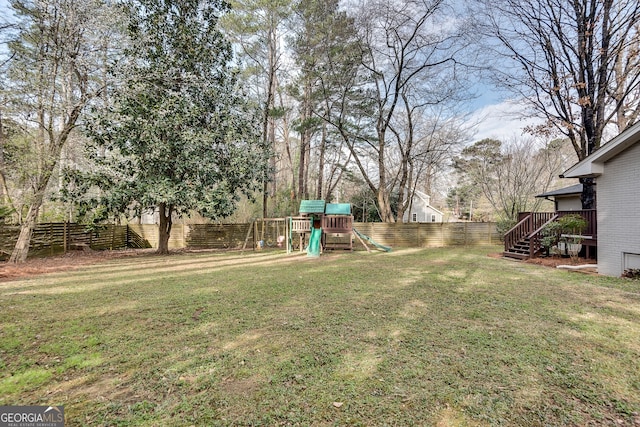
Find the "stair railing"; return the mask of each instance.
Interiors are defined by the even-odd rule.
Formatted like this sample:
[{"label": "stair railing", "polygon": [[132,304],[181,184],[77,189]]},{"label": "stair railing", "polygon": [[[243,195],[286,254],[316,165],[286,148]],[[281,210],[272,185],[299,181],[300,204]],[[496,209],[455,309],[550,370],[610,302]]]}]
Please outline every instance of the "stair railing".
[{"label": "stair railing", "polygon": [[529,256],[532,257],[541,249],[542,232],[545,227],[550,223],[558,219],[559,215],[556,213],[551,216],[545,223],[540,226],[530,234],[529,239]]},{"label": "stair railing", "polygon": [[520,221],[513,227],[505,233],[504,238],[505,251],[508,251],[519,241],[527,234],[528,234],[531,223],[531,219],[532,213],[530,213]]},{"label": "stair railing", "polygon": [[[556,214],[552,212],[534,212],[529,214],[516,224],[515,226],[505,233],[504,239],[505,245],[505,251],[509,251],[512,248],[519,242],[527,238],[531,238],[533,234],[537,232]],[[530,243],[530,251],[531,249],[531,241]],[[528,254],[531,256],[532,252]]]}]

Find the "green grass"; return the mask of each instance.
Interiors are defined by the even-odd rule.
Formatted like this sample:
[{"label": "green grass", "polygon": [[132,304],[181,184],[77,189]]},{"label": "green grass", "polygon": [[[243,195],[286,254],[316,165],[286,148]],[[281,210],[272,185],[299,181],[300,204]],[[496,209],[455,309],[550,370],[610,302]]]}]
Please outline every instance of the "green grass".
[{"label": "green grass", "polygon": [[221,426],[295,425],[338,426],[613,425],[640,423],[640,282],[562,271],[486,257],[498,247],[400,250],[390,253],[328,253],[317,259],[273,253],[208,253],[128,257],[81,269],[0,284],[0,405],[65,405],[66,425]]}]

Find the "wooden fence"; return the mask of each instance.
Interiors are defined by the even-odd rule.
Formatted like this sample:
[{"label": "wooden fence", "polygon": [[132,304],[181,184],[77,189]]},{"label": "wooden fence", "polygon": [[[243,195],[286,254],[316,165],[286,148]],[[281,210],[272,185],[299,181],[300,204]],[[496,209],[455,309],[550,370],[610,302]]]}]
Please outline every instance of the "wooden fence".
[{"label": "wooden fence", "polygon": [[[90,248],[96,250],[111,250],[129,248],[158,248],[158,225],[106,225],[92,231],[84,225],[65,223],[38,224],[34,231],[30,251],[30,256],[46,256],[76,249]],[[502,243],[502,238],[497,232],[494,223],[357,223],[352,224],[359,232],[368,236],[380,244],[394,248],[399,247],[431,247],[473,245],[493,245]],[[268,219],[245,224],[175,224],[172,229],[169,244],[170,249],[190,248],[199,249],[252,249],[258,246],[257,242],[262,241],[265,248],[278,248],[278,237],[285,235],[285,219]],[[19,232],[19,227],[2,225],[0,229],[0,251],[3,258],[7,258],[16,242]],[[354,249],[363,249],[362,244],[355,238]]]},{"label": "wooden fence", "polygon": [[[493,245],[502,243],[502,238],[497,231],[495,223],[488,223],[461,222],[457,223],[354,223],[354,228],[382,245],[393,247],[425,247]],[[358,241],[356,247],[361,246]]]},{"label": "wooden fence", "polygon": [[[502,244],[502,238],[497,232],[495,223],[472,223],[461,223],[354,223],[353,227],[382,245],[394,247],[432,247],[470,245],[491,245]],[[259,220],[254,223],[240,224],[223,224],[173,225],[169,245],[171,249],[185,248],[214,249],[240,249],[246,244],[246,248],[255,248],[261,239],[266,247],[277,247],[278,236],[285,236],[285,219],[269,219],[264,221]],[[131,229],[148,241],[152,247],[157,247],[158,230],[156,225],[129,225]],[[356,238],[355,245],[356,249],[364,249]]]},{"label": "wooden fence", "polygon": [[[68,251],[81,249],[110,250],[130,248],[140,248],[151,247],[151,245],[130,227],[126,225],[102,225],[92,230],[85,225],[69,223],[43,223],[36,226],[33,232],[30,247],[30,256],[43,256],[52,255]],[[5,259],[9,256],[17,240],[21,227],[15,226],[0,225],[0,256]]]},{"label": "wooden fence", "polygon": [[[200,249],[231,249],[243,247],[245,241],[247,241],[247,247],[253,248],[255,243],[255,226],[250,223],[246,224],[173,224],[169,241],[169,249],[193,248]],[[129,225],[130,229],[142,238],[149,243],[150,247],[158,248],[158,225]],[[260,229],[256,235],[260,236]],[[284,226],[284,219],[282,223]]]}]

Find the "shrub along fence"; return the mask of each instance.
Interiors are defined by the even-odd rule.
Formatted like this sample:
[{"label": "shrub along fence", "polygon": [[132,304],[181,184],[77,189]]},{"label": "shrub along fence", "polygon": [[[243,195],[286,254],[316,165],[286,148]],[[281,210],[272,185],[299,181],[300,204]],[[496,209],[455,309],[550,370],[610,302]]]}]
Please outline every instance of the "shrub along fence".
[{"label": "shrub along fence", "polygon": [[[104,225],[92,230],[81,224],[63,223],[38,224],[34,231],[29,256],[46,256],[80,249],[110,250],[130,248],[158,248],[158,226],[133,224],[127,225]],[[394,247],[428,247],[502,244],[502,237],[497,233],[495,223],[354,223],[354,228],[382,245]],[[278,247],[278,236],[285,236],[285,219],[266,219],[244,224],[174,224],[169,243],[169,249],[191,248],[196,249],[252,249],[258,247],[258,241],[263,241],[265,249]],[[2,257],[6,259],[10,254],[19,234],[19,227],[2,225],[0,229],[0,249]],[[364,249],[359,240],[354,239],[354,249]]]}]

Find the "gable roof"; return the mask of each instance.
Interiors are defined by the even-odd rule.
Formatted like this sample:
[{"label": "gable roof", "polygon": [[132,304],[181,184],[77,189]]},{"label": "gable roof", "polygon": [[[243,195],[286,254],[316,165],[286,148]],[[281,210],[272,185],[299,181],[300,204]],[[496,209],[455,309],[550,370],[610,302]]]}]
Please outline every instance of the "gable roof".
[{"label": "gable roof", "polygon": [[414,190],[414,197],[417,196],[424,203],[425,207],[427,207],[436,212],[436,213],[444,216],[444,213],[443,213],[439,210],[431,205],[430,204],[430,196],[423,192],[418,190]]},{"label": "gable roof", "polygon": [[624,131],[607,143],[603,145],[596,151],[567,170],[561,177],[567,178],[596,177],[602,174],[604,170],[604,163],[640,141],[640,121]]},{"label": "gable roof", "polygon": [[572,195],[581,194],[583,189],[583,184],[579,183],[574,185],[558,189],[534,196],[537,198],[542,198],[562,196],[567,196]]}]

